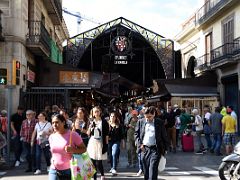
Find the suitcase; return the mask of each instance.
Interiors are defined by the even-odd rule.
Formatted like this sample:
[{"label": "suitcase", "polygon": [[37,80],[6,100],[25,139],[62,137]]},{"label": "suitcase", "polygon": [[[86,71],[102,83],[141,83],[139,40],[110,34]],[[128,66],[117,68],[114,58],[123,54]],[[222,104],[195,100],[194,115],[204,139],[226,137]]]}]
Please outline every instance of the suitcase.
[{"label": "suitcase", "polygon": [[194,142],[193,135],[191,134],[183,134],[182,137],[182,150],[185,152],[193,152],[194,150]]}]

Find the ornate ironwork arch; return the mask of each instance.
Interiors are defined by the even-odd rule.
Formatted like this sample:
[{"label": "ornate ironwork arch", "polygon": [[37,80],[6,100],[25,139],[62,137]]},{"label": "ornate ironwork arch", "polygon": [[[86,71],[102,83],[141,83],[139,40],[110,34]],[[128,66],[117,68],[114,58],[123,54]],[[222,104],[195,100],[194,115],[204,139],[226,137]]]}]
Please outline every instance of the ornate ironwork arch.
[{"label": "ornate ironwork arch", "polygon": [[114,27],[115,26],[120,25],[129,29],[132,31],[137,33],[141,35],[149,44],[154,50],[160,60],[162,65],[165,72],[165,75],[167,79],[175,77],[174,76],[174,43],[171,39],[167,39],[160,35],[137,24],[122,17],[121,17],[114,20],[110,21],[90,30],[84,32],[71,38],[68,40],[67,51],[67,64],[71,64],[73,66],[77,66],[79,62],[85,51],[97,37],[106,31]]}]

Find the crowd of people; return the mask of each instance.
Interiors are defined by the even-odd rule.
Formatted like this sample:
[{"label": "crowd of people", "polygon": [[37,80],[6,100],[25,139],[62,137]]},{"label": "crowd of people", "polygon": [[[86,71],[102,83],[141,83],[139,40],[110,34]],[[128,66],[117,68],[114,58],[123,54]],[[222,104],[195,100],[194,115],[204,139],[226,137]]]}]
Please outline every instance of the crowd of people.
[{"label": "crowd of people", "polygon": [[[96,106],[89,110],[83,107],[77,107],[72,112],[68,112],[64,109],[54,105],[50,108],[48,105],[43,112],[37,113],[32,110],[25,111],[19,106],[16,113],[11,116],[11,140],[14,145],[15,166],[20,166],[22,160],[21,155],[24,154],[28,165],[25,172],[32,172],[36,175],[41,174],[43,169],[41,159],[43,153],[46,163],[46,168],[49,173],[49,180],[55,180],[59,173],[67,177],[71,175],[69,162],[72,153],[82,153],[87,151],[94,165],[101,175],[101,179],[105,179],[103,161],[107,160],[111,166],[109,172],[116,176],[117,172],[117,166],[119,161],[121,146],[127,149],[128,168],[138,168],[137,176],[144,175],[145,179],[157,179],[157,170],[159,162],[161,156],[166,154],[167,150],[175,154],[181,146],[181,136],[187,131],[196,132],[198,150],[197,148],[196,154],[202,154],[208,151],[217,155],[222,155],[221,148],[223,142],[225,146],[225,153],[230,155],[236,140],[237,116],[231,106],[221,108],[216,106],[215,112],[211,113],[209,105],[204,106],[202,117],[198,108],[193,108],[190,114],[176,104],[172,108],[170,105],[166,111],[163,107],[156,107],[143,104],[136,105],[132,104],[125,108],[113,107],[107,109]],[[6,137],[7,133],[7,111],[2,109],[0,118],[1,130],[2,135]],[[7,151],[6,146],[1,149],[1,159],[3,162]],[[93,178],[97,179],[97,172]],[[202,139],[204,133],[205,143]]]}]

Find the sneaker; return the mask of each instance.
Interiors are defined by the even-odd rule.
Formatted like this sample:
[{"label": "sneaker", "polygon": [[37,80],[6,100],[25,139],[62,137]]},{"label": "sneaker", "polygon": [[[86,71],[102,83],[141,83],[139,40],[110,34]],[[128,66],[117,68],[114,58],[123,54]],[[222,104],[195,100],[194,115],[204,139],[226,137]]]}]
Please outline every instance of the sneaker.
[{"label": "sneaker", "polygon": [[109,171],[111,173],[113,169],[112,167]]},{"label": "sneaker", "polygon": [[34,175],[36,175],[41,174],[41,170],[37,169],[34,173]]},{"label": "sneaker", "polygon": [[137,176],[141,176],[143,172],[141,169],[140,169],[137,174]]},{"label": "sneaker", "polygon": [[200,151],[195,152],[195,154],[203,154],[203,151],[199,150]]},{"label": "sneaker", "polygon": [[15,167],[18,167],[20,165],[20,161],[16,161],[15,163]]},{"label": "sneaker", "polygon": [[101,176],[100,180],[101,178],[101,180],[105,180],[105,176]]},{"label": "sneaker", "polygon": [[113,168],[111,172],[113,175],[117,174],[117,171],[114,169]]}]

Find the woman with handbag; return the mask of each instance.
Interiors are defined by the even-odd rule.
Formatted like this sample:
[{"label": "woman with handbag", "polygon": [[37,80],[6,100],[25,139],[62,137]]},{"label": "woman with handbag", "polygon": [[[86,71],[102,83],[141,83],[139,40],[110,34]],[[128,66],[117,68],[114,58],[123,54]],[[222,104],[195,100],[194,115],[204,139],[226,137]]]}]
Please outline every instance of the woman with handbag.
[{"label": "woman with handbag", "polygon": [[[46,113],[45,112],[41,112],[38,116],[38,121],[35,126],[31,139],[31,147],[33,147],[35,144],[36,149],[36,171],[33,173],[36,175],[41,174],[41,161],[42,151],[44,154],[47,166],[47,170],[49,170],[50,164],[50,160],[51,156],[49,144],[48,139],[49,136],[52,132],[52,127],[50,122],[48,122]],[[36,145],[35,142],[35,137],[37,142]]]},{"label": "woman with handbag", "polygon": [[[92,111],[92,115],[93,119],[89,126],[87,133],[90,137],[87,148],[87,151],[95,167],[98,168],[101,174],[101,180],[104,180],[104,170],[102,162],[102,160],[107,160],[108,139],[109,127],[108,123],[106,120],[102,120],[101,115],[101,111],[100,107],[96,106],[97,107],[94,107]],[[96,180],[97,178],[97,173],[94,174],[94,179]]]},{"label": "woman with handbag", "polygon": [[[86,148],[81,137],[75,132],[71,132],[71,130],[68,130],[67,124],[66,120],[64,116],[59,114],[57,114],[52,117],[52,128],[53,126],[54,133],[50,135],[49,139],[51,154],[52,152],[51,164],[49,172],[49,180],[66,180],[71,179],[71,176],[70,161],[72,157],[72,154],[81,154],[85,152],[86,152]],[[70,141],[70,135],[71,137],[71,144]]]}]

